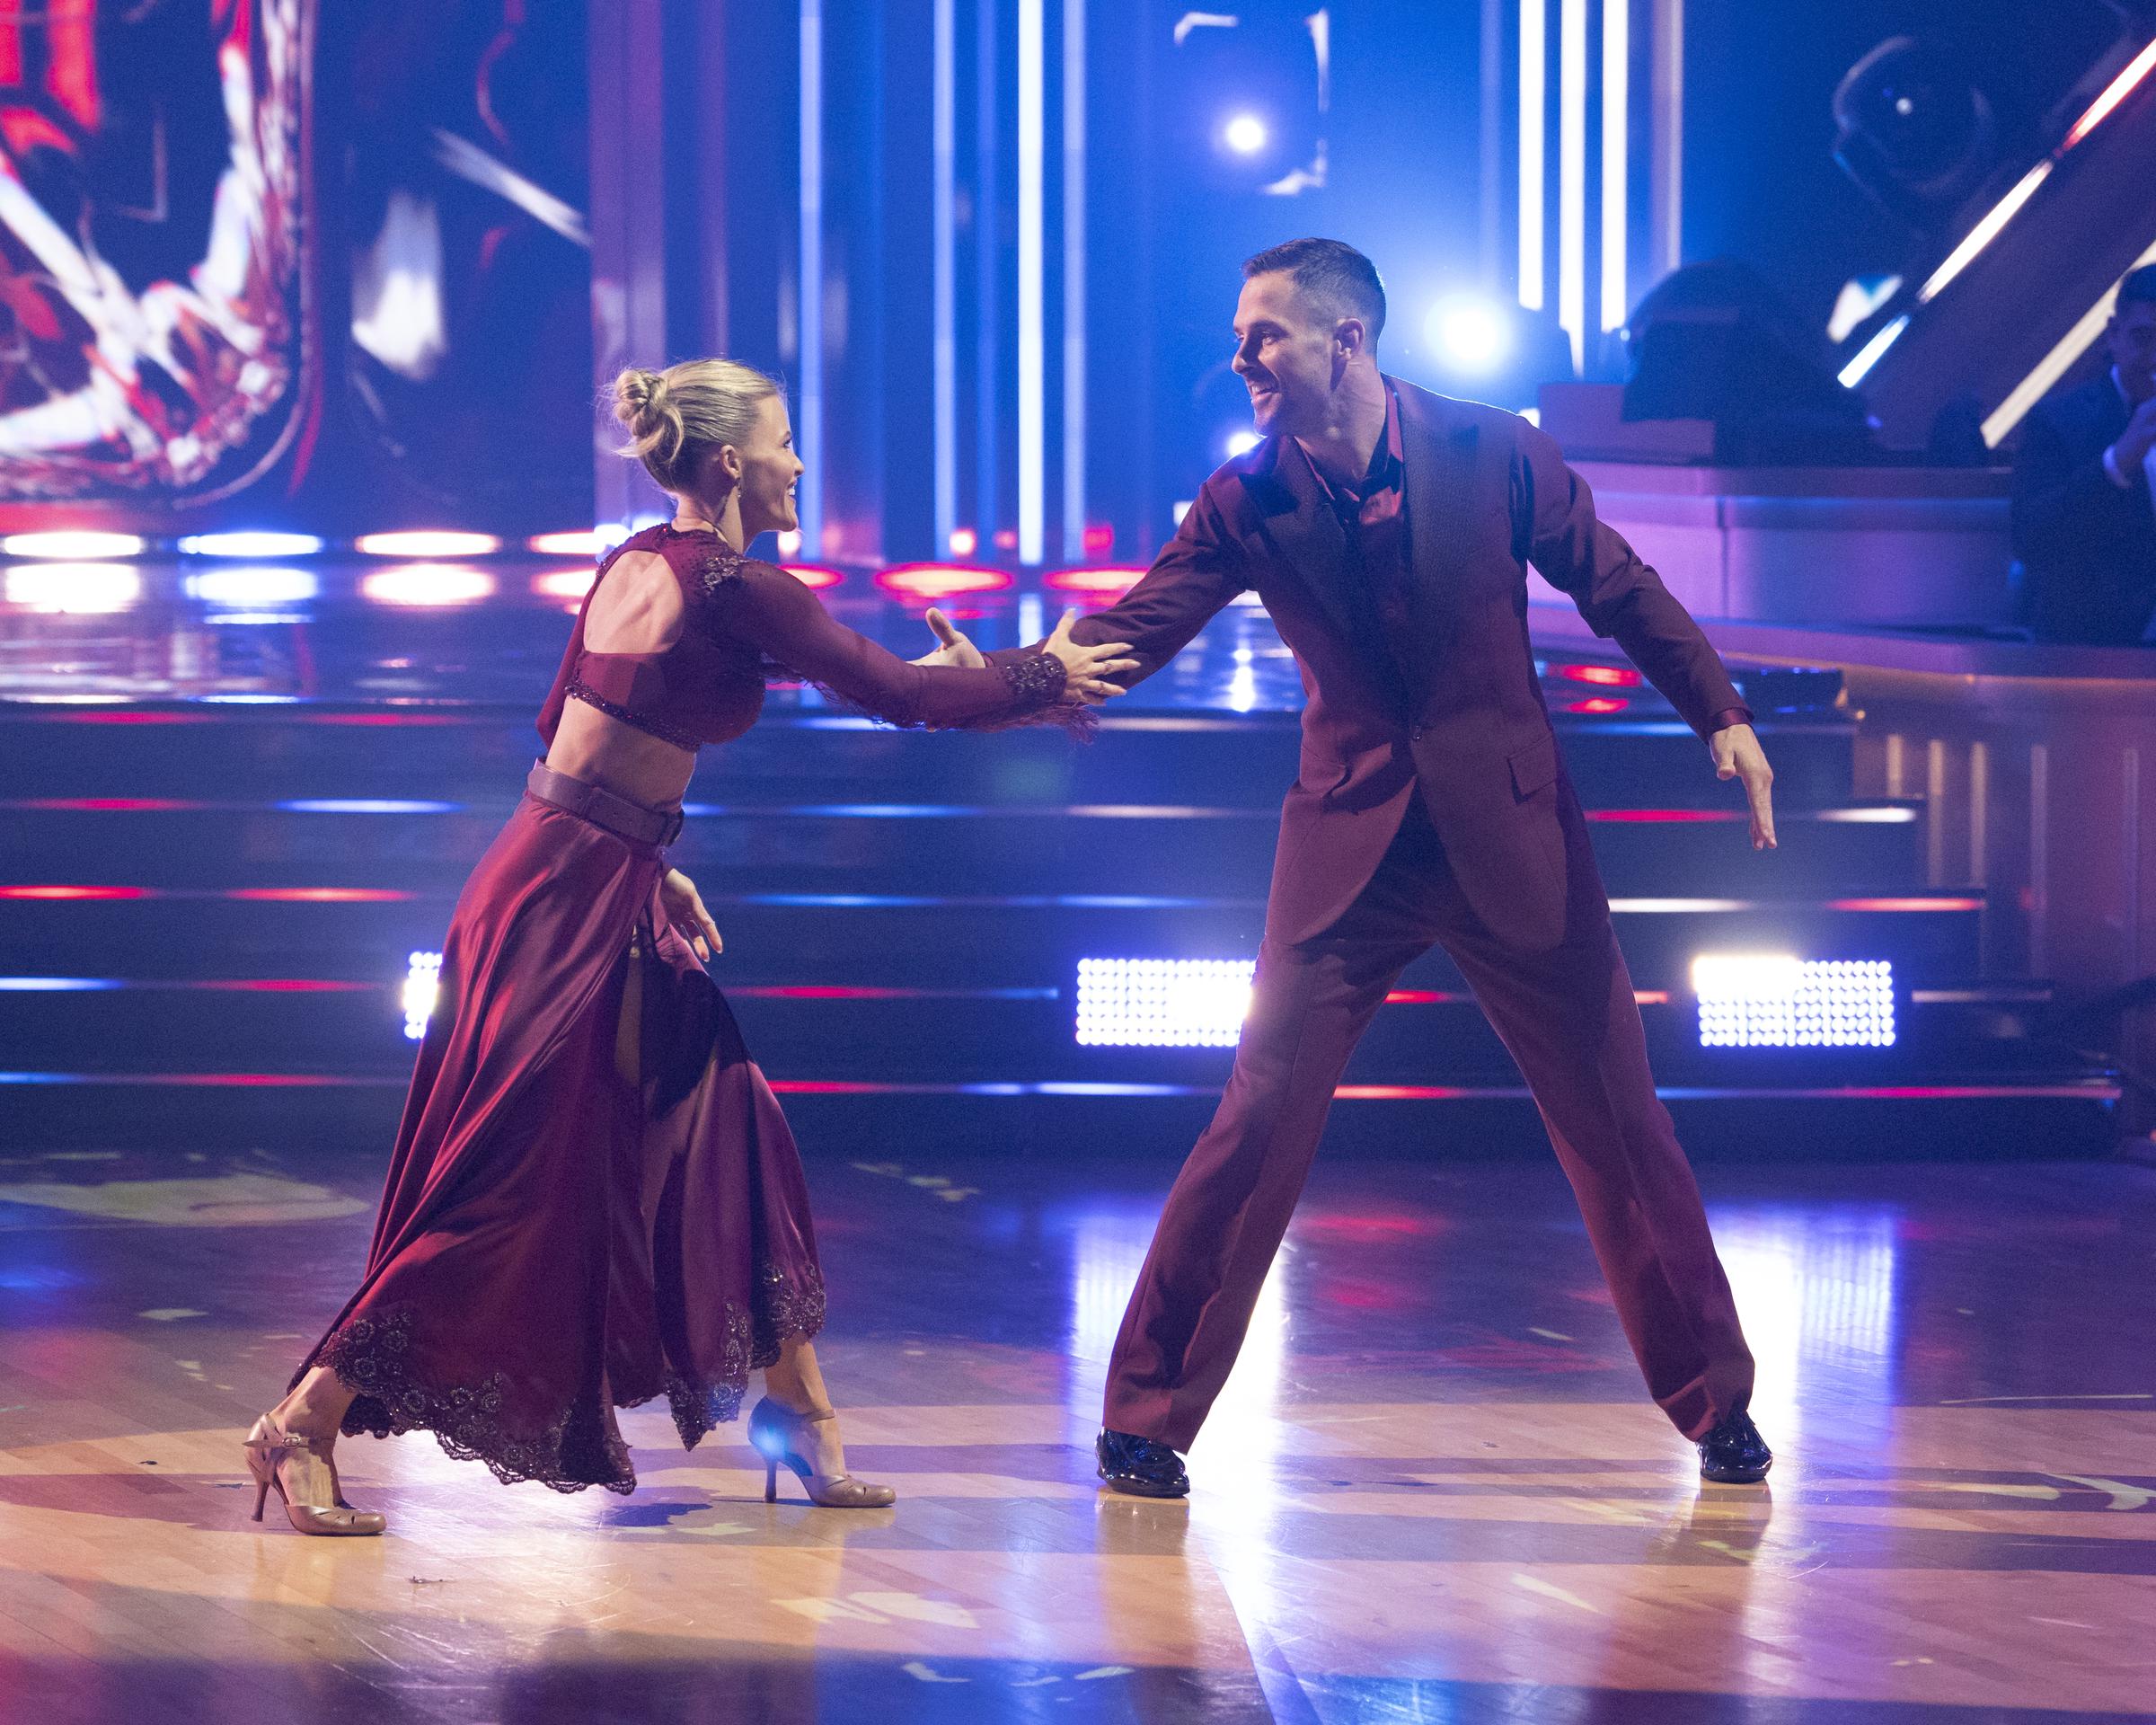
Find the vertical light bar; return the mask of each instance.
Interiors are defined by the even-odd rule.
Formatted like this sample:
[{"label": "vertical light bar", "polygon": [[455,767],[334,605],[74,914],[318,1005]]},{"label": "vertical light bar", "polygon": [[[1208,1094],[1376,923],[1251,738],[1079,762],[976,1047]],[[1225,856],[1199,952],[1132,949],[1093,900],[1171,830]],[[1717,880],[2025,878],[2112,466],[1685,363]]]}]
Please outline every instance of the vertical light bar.
[{"label": "vertical light bar", "polygon": [[2140,809],[2141,750],[2129,745],[2121,751],[2122,833],[2121,879],[2124,889],[2123,943],[2120,982],[2132,983],[2141,977],[2140,928],[2142,918],[2141,888]]},{"label": "vertical light bar", "polygon": [[1063,272],[1064,346],[1062,376],[1063,429],[1062,542],[1064,560],[1075,564],[1085,557],[1087,391],[1086,386],[1086,72],[1084,0],[1064,0],[1063,84]]},{"label": "vertical light bar", "polygon": [[933,482],[934,554],[940,558],[950,554],[950,538],[957,524],[958,457],[955,190],[956,184],[955,0],[933,0],[932,122],[932,147]]},{"label": "vertical light bar", "polygon": [[1045,556],[1045,315],[1044,309],[1045,0],[1018,0],[1017,21],[1018,270],[1017,273],[1018,530],[1020,562],[1038,565]]},{"label": "vertical light bar", "polygon": [[1544,304],[1545,254],[1544,248],[1546,217],[1544,201],[1546,125],[1546,0],[1520,0],[1518,161],[1518,300],[1526,310],[1541,310]]},{"label": "vertical light bar", "polygon": [[822,73],[822,0],[800,0],[800,418],[796,443],[805,469],[797,490],[798,511],[803,544],[811,558],[824,555],[823,419]]},{"label": "vertical light bar", "polygon": [[991,0],[976,0],[976,165],[972,205],[976,274],[976,357],[975,394],[976,496],[972,513],[982,546],[993,546],[1003,522],[1000,334],[1003,247],[999,219],[1001,190],[1000,11]]},{"label": "vertical light bar", "polygon": [[2048,854],[2049,796],[2048,745],[2032,744],[2029,755],[2028,933],[2028,976],[2044,977],[2048,971]]},{"label": "vertical light bar", "polygon": [[1600,270],[1600,328],[1605,332],[1621,328],[1629,310],[1628,258],[1629,84],[1630,49],[1630,0],[1603,0]]},{"label": "vertical light bar", "polygon": [[1480,31],[1479,46],[1478,228],[1478,271],[1485,292],[1495,292],[1501,283],[1502,224],[1503,73],[1505,0],[1480,0]]},{"label": "vertical light bar", "polygon": [[1560,0],[1560,174],[1558,321],[1569,338],[1575,374],[1585,370],[1586,174],[1588,0]]},{"label": "vertical light bar", "polygon": [[1684,0],[1654,0],[1651,52],[1650,102],[1651,126],[1649,236],[1650,268],[1657,277],[1679,268],[1682,261],[1683,138]]}]

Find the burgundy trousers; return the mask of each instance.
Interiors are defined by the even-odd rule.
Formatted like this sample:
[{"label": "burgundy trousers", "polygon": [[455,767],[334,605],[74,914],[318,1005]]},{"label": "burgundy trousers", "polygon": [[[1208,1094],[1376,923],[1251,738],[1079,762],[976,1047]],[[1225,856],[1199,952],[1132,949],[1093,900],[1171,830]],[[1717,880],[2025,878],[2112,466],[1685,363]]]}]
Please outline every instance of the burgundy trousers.
[{"label": "burgundy trousers", "polygon": [[1685,1437],[1697,1438],[1749,1401],[1754,1369],[1691,1171],[1652,1083],[1640,1018],[1576,801],[1562,784],[1570,893],[1565,937],[1548,951],[1508,950],[1468,907],[1418,794],[1376,874],[1339,923],[1299,945],[1261,944],[1251,1005],[1224,1101],[1173,1185],[1115,1345],[1106,1388],[1105,1424],[1188,1449],[1227,1378],[1307,1175],[1339,1077],[1355,1046],[1407,964],[1437,943],[1451,956],[1524,1076],[1578,1203],[1621,1323],[1654,1398]]}]

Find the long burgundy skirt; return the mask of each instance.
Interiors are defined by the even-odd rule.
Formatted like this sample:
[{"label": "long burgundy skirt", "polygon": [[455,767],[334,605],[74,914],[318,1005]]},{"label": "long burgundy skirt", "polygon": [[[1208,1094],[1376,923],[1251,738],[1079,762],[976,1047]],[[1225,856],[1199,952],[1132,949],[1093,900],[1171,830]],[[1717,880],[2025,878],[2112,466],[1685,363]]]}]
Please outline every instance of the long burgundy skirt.
[{"label": "long burgundy skirt", "polygon": [[[738,1413],[749,1372],[773,1361],[783,1340],[820,1329],[825,1302],[800,1158],[781,1110],[717,989],[658,907],[660,852],[527,794],[462,890],[445,944],[438,1002],[420,1053],[361,1287],[294,1376],[324,1364],[358,1394],[342,1425],[347,1434],[430,1430],[450,1455],[482,1460],[502,1481],[535,1480],[564,1492],[596,1484],[626,1493],[636,1482],[614,1411],[667,1394],[685,1446]],[[615,1051],[624,987],[633,963],[642,980],[641,1083],[622,1077]]]}]

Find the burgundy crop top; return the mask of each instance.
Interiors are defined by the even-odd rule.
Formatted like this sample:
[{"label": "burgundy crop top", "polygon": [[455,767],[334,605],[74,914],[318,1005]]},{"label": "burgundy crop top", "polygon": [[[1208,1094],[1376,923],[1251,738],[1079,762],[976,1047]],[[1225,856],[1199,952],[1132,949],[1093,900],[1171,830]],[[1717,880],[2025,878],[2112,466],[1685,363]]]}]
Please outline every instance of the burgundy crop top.
[{"label": "burgundy crop top", "polygon": [[[989,655],[986,668],[915,666],[834,620],[811,590],[781,568],[745,558],[708,530],[683,531],[663,523],[626,539],[606,556],[579,613],[554,685],[538,720],[539,733],[550,748],[568,699],[579,700],[684,749],[730,740],[749,730],[761,712],[767,674],[808,680],[872,717],[906,727],[990,729],[1039,722],[1065,723],[1084,709],[1065,704],[1064,667],[1053,656],[1037,650],[1006,650]],[[663,557],[681,588],[685,606],[682,626],[673,644],[655,653],[605,653],[584,648],[585,620],[593,599],[616,560],[633,549]]]}]

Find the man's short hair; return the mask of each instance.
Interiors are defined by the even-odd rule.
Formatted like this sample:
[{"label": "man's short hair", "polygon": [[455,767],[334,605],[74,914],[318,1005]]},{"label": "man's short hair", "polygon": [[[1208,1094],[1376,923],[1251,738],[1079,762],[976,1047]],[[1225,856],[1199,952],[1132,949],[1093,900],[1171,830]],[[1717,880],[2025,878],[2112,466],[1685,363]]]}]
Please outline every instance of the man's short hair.
[{"label": "man's short hair", "polygon": [[1363,321],[1374,347],[1386,320],[1386,297],[1380,276],[1369,259],[1342,242],[1321,238],[1299,238],[1271,247],[1248,259],[1242,266],[1245,280],[1276,271],[1289,275],[1298,290],[1337,317],[1353,317]]},{"label": "man's short hair", "polygon": [[2156,304],[2156,263],[2149,263],[2130,271],[2118,285],[2115,303],[2115,313],[2133,304]]}]

